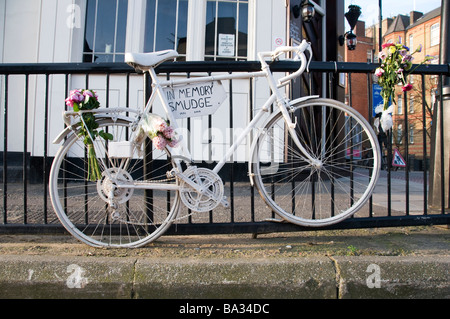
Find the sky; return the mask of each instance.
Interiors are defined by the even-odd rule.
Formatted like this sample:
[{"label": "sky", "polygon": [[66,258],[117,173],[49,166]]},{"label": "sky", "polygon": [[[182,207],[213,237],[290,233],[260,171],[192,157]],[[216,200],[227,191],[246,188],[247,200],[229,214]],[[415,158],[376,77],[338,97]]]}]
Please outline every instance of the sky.
[{"label": "sky", "polygon": [[[441,0],[382,0],[382,18],[394,17],[400,14],[408,15],[412,11],[418,11],[425,14],[436,8],[441,6]],[[379,16],[379,0],[345,0],[345,12],[348,12],[348,6],[352,4],[360,6],[362,13],[359,20],[366,22],[366,26],[370,26],[378,22]]]}]

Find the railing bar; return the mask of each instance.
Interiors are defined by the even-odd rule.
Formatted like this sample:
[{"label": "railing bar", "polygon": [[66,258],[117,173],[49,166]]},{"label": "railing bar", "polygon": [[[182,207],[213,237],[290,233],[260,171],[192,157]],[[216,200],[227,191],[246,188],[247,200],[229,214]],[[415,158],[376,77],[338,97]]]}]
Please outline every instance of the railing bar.
[{"label": "railing bar", "polygon": [[[372,77],[370,73],[367,73],[366,77],[367,81],[368,102],[368,117],[369,123],[373,123],[373,112],[372,93],[371,86],[372,88],[372,83],[371,81]],[[369,199],[369,217],[373,217],[373,195],[371,195]],[[373,171],[370,167],[369,170],[369,175],[371,175]]]},{"label": "railing bar", "polygon": [[[251,77],[249,80],[249,111],[248,109],[249,115],[249,121],[253,121],[253,109],[254,105],[253,100],[253,80]],[[250,185],[250,198],[251,214],[250,212],[251,221],[254,222],[255,220],[255,197],[254,199],[255,193],[255,187],[254,185]],[[253,137],[253,132],[250,132],[250,137],[252,142],[255,137],[254,135]]]},{"label": "railing bar", "polygon": [[444,160],[444,113],[443,84],[444,80],[442,74],[439,78],[439,91],[440,101],[439,110],[434,110],[440,112],[439,118],[440,130],[440,167],[441,173],[440,171],[441,179],[441,214],[445,214],[445,201],[446,203],[445,194],[445,176],[444,171],[445,173],[444,165],[445,161]]},{"label": "railing bar", "polygon": [[427,172],[427,136],[426,129],[427,131],[426,112],[426,106],[425,89],[426,91],[425,84],[425,75],[421,74],[422,85],[421,83],[422,89],[422,127],[423,127],[422,131],[423,143],[422,141],[423,149],[423,163],[422,167],[423,171],[423,180],[424,184],[423,191],[423,198],[424,204],[423,208],[424,210],[424,215],[428,215],[428,205],[427,196],[428,192],[427,189],[428,185]]},{"label": "railing bar", "polygon": [[[148,179],[148,174],[153,171],[153,154],[151,151],[152,146],[149,139],[145,139],[143,164],[145,166],[143,167],[144,179]],[[148,221],[152,221],[154,216],[153,212],[154,210],[154,203],[153,196],[154,194],[152,189],[144,189],[145,202],[148,203],[147,206],[146,216]],[[146,105],[146,101],[150,99],[152,92],[152,81],[149,73],[147,71],[144,75],[144,106]]]},{"label": "railing bar", "polygon": [[[208,163],[211,163],[212,161],[212,122],[213,120],[212,115],[208,115],[208,158]],[[213,211],[209,211],[209,223],[213,224]],[[211,76],[212,72],[208,72],[208,75]]]},{"label": "railing bar", "polygon": [[[67,169],[67,162],[68,161],[64,160],[63,165],[64,170],[63,175],[64,202],[63,203],[64,207],[64,211],[67,212],[67,200],[68,196],[67,187],[67,173],[66,175]],[[69,93],[69,74],[66,74],[65,77],[65,97],[68,97]],[[68,110],[68,106],[64,104],[64,110],[66,111]],[[64,128],[68,127],[67,126],[64,122]],[[65,156],[67,157],[67,153]]]},{"label": "railing bar", "polygon": [[[87,175],[88,177],[87,150],[85,146],[84,153],[84,167],[85,171],[84,190],[84,215],[85,225],[89,224],[89,208],[88,204],[89,200],[88,192],[88,186]],[[90,77],[89,79],[90,74],[89,73],[85,73],[85,88],[89,90],[89,83]]]},{"label": "railing bar", "polygon": [[[229,222],[233,223],[235,219],[234,202],[234,165],[233,165],[236,159],[235,159],[233,155],[231,159],[230,172],[230,207],[230,215],[231,221]],[[229,117],[230,139],[230,147],[233,142],[233,130],[234,126],[233,119],[233,106],[234,108],[233,99],[233,80],[230,79],[229,82]]]},{"label": "railing bar", "polygon": [[8,94],[9,76],[7,73],[5,76],[4,91],[5,89],[4,110],[4,138],[3,161],[3,223],[6,224],[8,223],[7,218],[7,196],[8,192],[7,175],[7,163],[8,141]]},{"label": "railing bar", "polygon": [[391,216],[392,212],[392,186],[391,181],[392,181],[391,177],[392,161],[392,127],[387,133],[386,131],[387,139],[387,183],[388,211],[388,216]]},{"label": "railing bar", "polygon": [[29,82],[29,76],[27,73],[25,76],[25,90],[24,95],[25,93],[24,110],[24,129],[23,152],[23,169],[22,167],[23,175],[23,208],[24,212],[23,219],[23,223],[26,224],[28,223],[28,218],[27,214],[28,210],[27,200],[28,172],[27,166],[28,164],[27,157],[28,143],[28,104]]},{"label": "railing bar", "polygon": [[[353,205],[354,201],[354,183],[353,162],[353,129],[352,132],[350,139],[351,143],[350,156],[350,204]],[[352,106],[352,84],[351,77],[352,73],[348,73],[348,90],[349,101],[349,105]],[[353,125],[352,123],[352,119],[350,119],[350,125],[349,129],[352,129]]]},{"label": "railing bar", "polygon": [[45,91],[44,114],[44,149],[43,172],[43,180],[44,178],[43,186],[44,196],[43,194],[44,202],[44,224],[48,224],[48,209],[47,205],[48,195],[47,191],[48,187],[47,159],[48,155],[48,123],[49,101],[49,74],[45,74]]},{"label": "railing bar", "polygon": [[[192,224],[192,211],[189,207],[188,210],[188,224]],[[190,132],[191,132],[191,117],[187,118],[187,131]],[[187,146],[190,151],[191,149],[191,145],[192,135],[188,138],[187,142],[188,146]],[[186,72],[186,77],[189,78],[191,77],[190,72]]]},{"label": "railing bar", "polygon": [[[171,204],[171,192],[169,189],[166,193],[166,206],[167,212],[170,212]],[[170,80],[171,75],[169,74],[171,73],[167,73],[166,78],[166,80]],[[168,163],[170,160],[170,158],[167,158]],[[127,89],[129,85],[129,81],[127,84]],[[128,135],[128,127],[127,129],[127,137]],[[129,205],[129,201],[127,201],[127,205]],[[128,80],[129,78],[129,72],[128,74]],[[126,90],[129,91],[129,90],[130,89]],[[127,114],[128,116],[128,113]]]},{"label": "railing bar", "polygon": [[[331,209],[330,216],[335,216],[336,208],[335,191],[336,189],[335,184],[336,186],[336,181],[335,174],[331,174],[331,204],[330,202]],[[335,125],[335,118],[334,116],[330,116],[330,129],[331,127],[330,136],[332,137],[330,141],[333,143],[332,141],[337,141],[336,138],[337,134],[339,134],[336,130],[338,129]],[[335,161],[336,157],[336,154],[334,154],[333,153],[331,161]],[[330,98],[332,97],[331,88],[331,84],[330,87]],[[334,145],[329,145],[334,148],[336,146]],[[326,144],[325,147],[327,147]]]},{"label": "railing bar", "polygon": [[409,181],[409,171],[410,167],[409,150],[409,136],[408,115],[409,111],[408,106],[408,98],[407,92],[404,92],[403,96],[404,104],[404,125],[405,127],[403,131],[405,147],[405,160],[406,164],[405,169],[405,211],[407,216],[408,216],[410,212],[409,197],[409,192],[410,188]]},{"label": "railing bar", "polygon": [[[125,63],[118,63],[12,63],[0,64],[0,74],[63,74],[69,73],[74,74],[84,74],[88,72],[93,74],[112,73],[116,74],[121,73],[134,72],[132,68]],[[155,69],[156,73],[193,72],[238,72],[261,71],[261,66],[259,61],[215,61],[215,63],[192,61],[190,62],[164,62]],[[312,72],[331,72],[344,73],[350,72],[357,73],[371,73],[380,65],[376,63],[352,62],[312,61],[308,69]],[[450,65],[445,64],[427,65],[419,65],[412,74],[429,74],[450,75]],[[272,71],[277,72],[288,72],[297,70],[299,66],[299,62],[289,61],[273,61],[270,66]],[[413,65],[413,69],[418,65]]]}]

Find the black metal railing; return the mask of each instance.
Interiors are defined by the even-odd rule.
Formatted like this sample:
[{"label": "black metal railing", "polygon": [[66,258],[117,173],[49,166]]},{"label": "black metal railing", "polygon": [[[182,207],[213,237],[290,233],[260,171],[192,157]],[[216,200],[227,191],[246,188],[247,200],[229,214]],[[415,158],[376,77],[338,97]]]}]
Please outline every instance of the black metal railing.
[{"label": "black metal railing", "polygon": [[[3,139],[3,147],[0,167],[2,174],[0,233],[28,233],[32,232],[47,233],[63,232],[64,230],[52,212],[48,194],[48,177],[55,150],[50,145],[58,130],[55,122],[60,121],[60,112],[75,78],[87,88],[91,86],[93,81],[103,81],[105,104],[109,105],[111,97],[118,86],[124,94],[124,107],[131,107],[136,100],[131,101],[132,92],[142,90],[142,104],[150,89],[148,78],[136,87],[134,78],[140,75],[124,63],[104,64],[82,63],[78,64],[54,63],[44,64],[0,64],[1,103],[2,113],[1,124]],[[406,169],[394,172],[391,164],[392,144],[388,138],[386,166],[380,175],[385,184],[382,188],[382,197],[386,199],[386,205],[375,213],[373,207],[380,204],[369,200],[367,216],[356,216],[324,229],[337,229],[442,224],[448,224],[450,219],[444,198],[446,185],[441,188],[441,204],[433,208],[428,204],[429,166],[422,164],[420,171],[413,171],[412,157],[406,156]],[[276,223],[258,219],[255,212],[259,195],[246,180],[246,163],[236,162],[228,163],[225,169],[225,178],[231,207],[226,218],[216,218],[214,212],[210,212],[205,221],[197,222],[193,219],[170,230],[168,233],[187,234],[238,233],[257,233],[310,229],[284,223]],[[352,74],[365,74],[366,87],[369,94],[366,105],[370,119],[372,113],[371,94],[372,74],[377,65],[369,63],[311,62],[308,84],[314,76],[320,77],[325,74],[327,87],[322,90],[331,98],[347,96],[352,102]],[[235,72],[248,72],[261,70],[259,62],[248,61],[244,62],[167,62],[158,67],[157,72],[169,76],[184,74],[191,77],[194,73]],[[450,76],[450,65],[425,65],[416,69],[415,73],[420,76],[424,84],[426,77],[433,76],[437,81],[437,91],[441,93],[445,76]],[[278,61],[271,64],[273,72],[291,72],[298,68],[298,62]],[[426,136],[427,124],[423,120],[423,162],[427,163],[430,155],[427,146],[431,139]],[[234,126],[232,115],[244,111],[230,98],[229,107],[230,127]],[[255,103],[252,97],[253,82],[249,82],[248,114],[252,114]],[[349,85],[345,89],[338,84],[339,74],[346,74]],[[422,113],[425,113],[426,96],[422,93]],[[442,113],[444,99],[440,96],[437,105]],[[399,197],[404,206],[400,208],[393,207],[394,201],[398,203]],[[406,128],[409,120],[407,111],[402,118]],[[400,181],[404,188],[400,190],[392,184]],[[442,142],[439,146],[442,161],[444,146]],[[446,123],[442,123],[439,134],[443,134]],[[408,141],[405,135],[406,154],[408,154]],[[233,86],[231,81],[228,89],[233,93]],[[210,158],[197,159],[208,163]],[[210,129],[213,117],[207,121]],[[445,173],[442,166],[441,177]],[[413,194],[415,203],[412,209]],[[423,83],[422,92],[426,89]]]}]

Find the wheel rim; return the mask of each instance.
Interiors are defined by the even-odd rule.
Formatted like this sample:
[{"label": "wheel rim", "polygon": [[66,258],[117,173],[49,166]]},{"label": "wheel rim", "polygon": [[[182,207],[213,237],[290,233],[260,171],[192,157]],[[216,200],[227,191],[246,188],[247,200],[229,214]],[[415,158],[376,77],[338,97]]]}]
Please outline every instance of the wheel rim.
[{"label": "wheel rim", "polygon": [[[159,237],[170,225],[178,210],[179,202],[178,193],[174,191],[147,191],[140,189],[121,188],[115,189],[113,200],[109,200],[108,193],[113,187],[112,183],[106,176],[115,176],[123,182],[150,180],[156,181],[167,179],[162,173],[172,168],[166,153],[151,151],[152,159],[145,179],[143,175],[143,157],[135,155],[132,161],[128,161],[128,166],[124,159],[106,159],[107,166],[106,170],[101,164],[102,179],[95,182],[85,181],[85,157],[80,155],[84,152],[84,144],[75,134],[70,136],[60,149],[55,158],[50,175],[50,196],[56,213],[63,226],[75,237],[83,242],[95,247],[139,247]],[[101,121],[100,128],[107,129],[114,135],[115,139],[125,140],[129,134],[128,122],[114,121]],[[97,144],[96,151],[98,157],[103,157],[101,149]],[[95,143],[106,143],[102,140],[97,139]]]},{"label": "wheel rim", "polygon": [[[365,204],[378,179],[380,161],[377,140],[364,118],[340,102],[319,99],[302,103],[295,107],[297,125],[296,132],[302,144],[322,165],[308,165],[304,159],[288,137],[281,114],[274,115],[258,139],[253,155],[253,172],[256,184],[267,204],[283,218],[298,225],[319,227],[334,224],[352,215]],[[324,142],[318,135],[325,136]],[[335,116],[323,117],[322,114]]]}]

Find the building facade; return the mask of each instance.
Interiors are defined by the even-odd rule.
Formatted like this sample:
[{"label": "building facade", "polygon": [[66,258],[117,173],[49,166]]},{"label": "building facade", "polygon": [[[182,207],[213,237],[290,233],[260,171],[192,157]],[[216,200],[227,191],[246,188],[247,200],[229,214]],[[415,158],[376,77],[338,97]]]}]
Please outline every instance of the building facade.
[{"label": "building facade", "polygon": [[[427,158],[430,154],[430,145],[432,117],[438,83],[438,76],[426,76],[422,78],[420,75],[410,75],[408,81],[413,85],[413,89],[405,94],[399,89],[397,93],[397,105],[394,106],[394,115],[393,113],[394,124],[392,132],[392,143],[394,147],[398,148],[400,152],[406,156],[406,149],[409,157],[412,155],[417,159],[424,161],[424,154],[423,145],[427,145]],[[415,52],[413,63],[420,63],[427,55],[432,57],[429,63],[435,64],[439,64],[440,40],[440,25],[441,7],[424,14],[412,11],[409,16],[397,16],[384,36],[384,42],[402,43],[410,49],[410,52],[414,52],[417,48],[421,48],[420,52]],[[405,122],[405,113],[407,113],[408,122]],[[422,81],[424,81],[423,86],[426,90],[422,91]],[[424,130],[427,141],[424,141]]]}]

